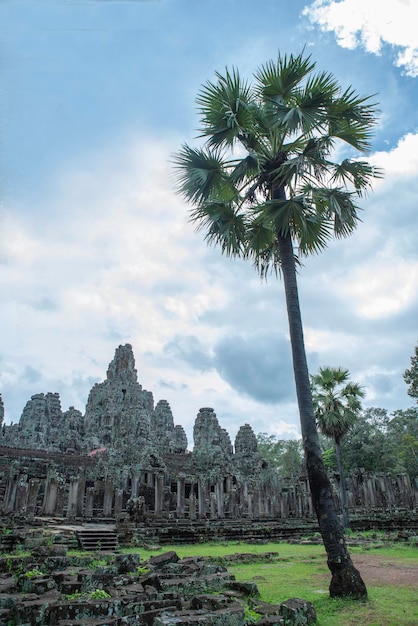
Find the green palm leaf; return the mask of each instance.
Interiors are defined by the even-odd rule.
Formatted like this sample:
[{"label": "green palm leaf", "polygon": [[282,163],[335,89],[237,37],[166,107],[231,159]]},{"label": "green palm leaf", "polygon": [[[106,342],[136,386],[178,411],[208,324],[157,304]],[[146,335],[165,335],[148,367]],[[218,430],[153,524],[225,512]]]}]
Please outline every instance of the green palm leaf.
[{"label": "green palm leaf", "polygon": [[243,215],[230,203],[216,201],[201,203],[191,214],[191,220],[197,224],[197,230],[205,230],[205,240],[211,245],[219,245],[223,253],[229,256],[240,256],[243,252],[243,243],[245,240],[245,220]]},{"label": "green palm leaf", "polygon": [[220,150],[210,150],[194,149],[184,145],[174,159],[174,165],[178,172],[177,183],[177,189],[186,199],[192,203],[198,203],[205,200],[213,194],[230,185],[227,180],[225,168]]},{"label": "green palm leaf", "polygon": [[227,70],[224,76],[217,72],[218,83],[207,82],[203,89],[199,92],[196,101],[200,109],[202,121],[202,137],[208,137],[208,146],[233,145],[240,135],[244,137],[253,130],[254,125],[252,101],[252,95],[249,85],[241,79],[237,70],[233,69],[232,73]]}]

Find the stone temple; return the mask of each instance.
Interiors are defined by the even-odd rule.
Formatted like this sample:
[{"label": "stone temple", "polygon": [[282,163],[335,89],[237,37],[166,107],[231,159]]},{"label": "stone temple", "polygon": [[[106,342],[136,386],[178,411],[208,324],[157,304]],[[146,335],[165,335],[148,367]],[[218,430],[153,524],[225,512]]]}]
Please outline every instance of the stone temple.
[{"label": "stone temple", "polygon": [[[284,481],[259,453],[256,437],[250,425],[244,424],[239,429],[233,445],[227,432],[220,426],[213,408],[200,408],[194,424],[192,452],[188,451],[188,442],[183,426],[175,424],[169,403],[163,399],[154,404],[153,395],[139,384],[131,345],[118,346],[107,371],[106,379],[91,388],[84,415],[73,407],[63,413],[58,393],[36,394],[27,403],[18,424],[3,425],[0,431],[0,514],[32,518],[39,516],[85,520],[112,519],[118,521],[126,519],[139,523],[157,518],[174,522],[199,520],[314,519],[307,478],[302,475],[296,479]],[[349,495],[352,512],[376,510],[413,510],[417,505],[417,490],[405,475],[396,477],[359,475],[349,480]],[[4,416],[4,407],[0,396],[0,426]],[[338,489],[335,485],[335,495],[338,500]]]},{"label": "stone temple", "polygon": [[183,427],[175,424],[169,403],[163,399],[154,404],[153,395],[139,384],[131,344],[118,347],[103,382],[94,385],[90,392],[84,415],[73,407],[63,413],[58,393],[35,394],[26,405],[18,425],[3,425],[0,440],[4,460],[13,458],[7,471],[3,464],[3,512],[21,511],[57,515],[90,517],[118,515],[130,508],[138,508],[137,514],[162,514],[203,518],[245,515],[273,515],[276,504],[269,495],[277,491],[278,475],[258,454],[255,434],[247,423],[238,430],[233,449],[229,435],[220,425],[213,408],[203,408],[198,412],[193,429],[194,443],[193,453],[187,451],[188,441]]}]

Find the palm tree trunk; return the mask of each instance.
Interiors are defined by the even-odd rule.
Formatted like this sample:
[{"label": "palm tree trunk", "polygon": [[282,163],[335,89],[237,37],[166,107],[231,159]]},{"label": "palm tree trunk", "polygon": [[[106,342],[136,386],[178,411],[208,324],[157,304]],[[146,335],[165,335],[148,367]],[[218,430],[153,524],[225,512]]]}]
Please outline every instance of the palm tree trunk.
[{"label": "palm tree trunk", "polygon": [[296,271],[293,247],[290,233],[286,235],[278,235],[278,243],[285,290],[296,387],[304,449],[311,494],[322,537],[328,558],[327,562],[332,575],[329,594],[333,597],[344,597],[349,596],[358,598],[367,597],[367,589],[358,571],[353,565],[344,540],[344,533],[338,518],[332,494],[331,485],[322,458],[313,406],[304,342],[296,275]]},{"label": "palm tree trunk", "polygon": [[338,469],[340,477],[340,483],[341,503],[342,509],[343,525],[344,529],[348,529],[349,527],[348,505],[347,496],[346,484],[343,466],[340,442],[339,440],[335,440],[335,447]]}]

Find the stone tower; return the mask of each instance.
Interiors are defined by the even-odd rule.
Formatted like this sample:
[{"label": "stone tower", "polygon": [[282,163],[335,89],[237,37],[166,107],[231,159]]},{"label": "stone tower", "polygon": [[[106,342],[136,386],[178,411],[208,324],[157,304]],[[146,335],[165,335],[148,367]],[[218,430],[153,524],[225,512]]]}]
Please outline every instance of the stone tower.
[{"label": "stone tower", "polygon": [[144,390],[137,380],[137,374],[133,352],[130,343],[117,348],[107,371],[106,381],[94,385],[89,395],[84,420],[85,435],[91,448],[110,447],[115,443],[119,444],[125,440],[130,446],[134,442],[140,444],[140,439],[149,438],[150,417],[154,409],[153,394]]}]

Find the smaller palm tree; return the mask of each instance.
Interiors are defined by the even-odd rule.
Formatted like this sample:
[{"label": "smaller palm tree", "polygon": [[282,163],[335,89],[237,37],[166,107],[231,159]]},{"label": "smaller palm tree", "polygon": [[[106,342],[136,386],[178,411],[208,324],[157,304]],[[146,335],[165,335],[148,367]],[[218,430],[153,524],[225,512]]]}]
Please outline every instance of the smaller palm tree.
[{"label": "smaller palm tree", "polygon": [[346,486],[341,451],[341,441],[356,421],[362,408],[361,401],[365,394],[360,384],[349,381],[349,370],[341,368],[324,367],[319,369],[319,374],[311,376],[311,383],[315,415],[320,431],[334,441],[336,455],[340,480],[340,485],[343,520],[344,529],[349,528],[349,521]]}]

